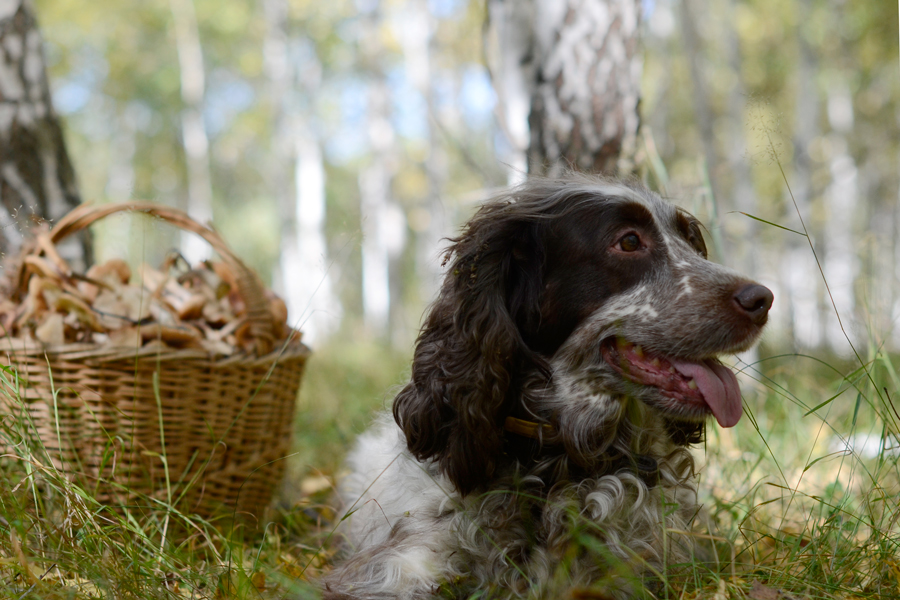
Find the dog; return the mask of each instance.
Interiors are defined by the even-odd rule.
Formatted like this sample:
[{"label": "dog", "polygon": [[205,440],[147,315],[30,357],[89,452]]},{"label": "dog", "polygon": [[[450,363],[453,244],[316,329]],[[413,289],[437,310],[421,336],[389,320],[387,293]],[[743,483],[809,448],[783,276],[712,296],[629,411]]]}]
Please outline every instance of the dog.
[{"label": "dog", "polygon": [[341,526],[347,557],[322,582],[324,598],[409,599],[430,597],[557,598],[582,587],[601,591],[602,597],[625,598],[638,594],[669,566],[691,561],[692,546],[688,532],[699,507],[690,445],[700,442],[710,414],[723,427],[735,426],[743,412],[737,377],[716,356],[747,350],[759,337],[774,299],[770,290],[708,259],[700,222],[639,184],[571,174],[559,179],[533,179],[486,202],[451,243],[445,259],[446,273],[438,296],[427,312],[416,344],[410,380],[394,399],[393,410],[362,436],[347,460],[351,472],[338,489],[347,511]]}]

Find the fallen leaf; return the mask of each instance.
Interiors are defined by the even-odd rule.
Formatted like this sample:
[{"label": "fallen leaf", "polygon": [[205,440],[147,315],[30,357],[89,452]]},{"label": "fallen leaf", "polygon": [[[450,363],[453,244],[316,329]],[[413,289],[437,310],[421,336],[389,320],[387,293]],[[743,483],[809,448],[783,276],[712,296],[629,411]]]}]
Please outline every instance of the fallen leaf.
[{"label": "fallen leaf", "polygon": [[266,581],[265,574],[260,571],[256,571],[251,574],[250,580],[252,584],[256,590],[260,591],[264,591],[266,588]]}]

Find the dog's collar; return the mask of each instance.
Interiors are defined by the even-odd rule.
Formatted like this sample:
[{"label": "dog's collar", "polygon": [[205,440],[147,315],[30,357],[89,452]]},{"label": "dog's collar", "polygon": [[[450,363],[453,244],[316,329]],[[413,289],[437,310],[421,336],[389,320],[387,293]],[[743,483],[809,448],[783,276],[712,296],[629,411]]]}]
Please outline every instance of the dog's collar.
[{"label": "dog's collar", "polygon": [[553,435],[556,433],[552,425],[546,424],[541,424],[509,416],[505,419],[504,428],[505,430],[518,435],[534,439],[543,439]]},{"label": "dog's collar", "polygon": [[[658,461],[651,456],[638,454],[630,457],[622,456],[613,461],[613,471],[625,468],[634,472],[649,485],[655,484],[659,476],[659,468]],[[542,441],[551,436],[555,435],[556,431],[552,425],[533,422],[509,416],[505,419],[504,426],[505,430],[520,436]]]}]

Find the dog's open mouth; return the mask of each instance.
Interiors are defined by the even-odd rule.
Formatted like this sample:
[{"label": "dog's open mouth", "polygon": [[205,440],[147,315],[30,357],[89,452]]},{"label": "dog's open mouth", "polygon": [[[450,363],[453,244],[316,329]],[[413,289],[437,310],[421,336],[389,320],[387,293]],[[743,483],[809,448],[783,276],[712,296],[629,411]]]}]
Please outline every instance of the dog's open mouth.
[{"label": "dog's open mouth", "polygon": [[732,371],[715,359],[704,359],[700,361],[690,361],[651,353],[621,338],[616,337],[605,340],[601,345],[601,354],[608,364],[629,381],[658,388],[662,395],[679,403],[680,407],[688,412],[712,413],[721,427],[732,427],[738,422],[742,414],[741,395],[736,377]]}]

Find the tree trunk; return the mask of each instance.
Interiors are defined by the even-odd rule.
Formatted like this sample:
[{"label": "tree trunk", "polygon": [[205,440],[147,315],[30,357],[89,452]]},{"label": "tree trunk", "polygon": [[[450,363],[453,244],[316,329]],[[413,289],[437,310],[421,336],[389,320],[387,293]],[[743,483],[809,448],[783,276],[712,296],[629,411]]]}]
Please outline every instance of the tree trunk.
[{"label": "tree trunk", "polygon": [[713,129],[714,117],[710,104],[710,95],[701,60],[701,42],[695,24],[694,11],[689,0],[684,0],[680,3],[682,32],[685,50],[687,57],[693,90],[692,100],[696,122],[702,143],[706,167],[714,199],[721,200],[723,197],[715,171],[718,160],[715,144],[715,134]]},{"label": "tree trunk", "polygon": [[369,62],[366,130],[370,155],[366,165],[359,170],[360,208],[362,239],[362,293],[364,322],[369,331],[376,336],[386,338],[393,329],[391,325],[392,308],[397,302],[397,278],[393,277],[395,262],[402,252],[406,242],[406,228],[405,215],[392,197],[392,183],[397,165],[395,132],[391,120],[391,92],[386,75],[382,69],[385,48],[378,32],[384,18],[377,8],[362,19],[360,37],[360,52]]},{"label": "tree trunk", "polygon": [[321,66],[312,49],[301,65],[304,72],[298,73],[298,67],[289,55],[290,37],[288,27],[289,6],[287,0],[264,0],[263,7],[267,29],[263,46],[264,68],[268,85],[268,98],[273,112],[273,137],[267,175],[268,186],[277,199],[281,224],[281,235],[279,265],[273,274],[273,287],[285,298],[291,325],[303,330],[306,343],[317,343],[335,330],[340,323],[342,308],[333,291],[327,256],[327,245],[324,231],[326,211],[324,159],[315,132],[306,124],[298,106],[297,95],[316,98],[320,81]]},{"label": "tree trunk", "polygon": [[[814,139],[821,135],[820,121],[820,100],[814,76],[817,70],[816,57],[808,41],[808,32],[802,28],[798,37],[798,60],[795,74],[796,98],[793,134],[793,175],[791,179],[790,194],[786,194],[787,211],[792,223],[798,223],[794,213],[794,202],[806,221],[814,240],[821,240],[813,214],[813,199],[816,193],[812,186],[813,163],[808,151]],[[786,341],[795,344],[796,349],[815,347],[821,343],[826,319],[824,288],[806,238],[786,237],[785,247],[778,252],[774,263],[781,268],[782,288],[786,291],[784,305],[787,318],[777,329],[785,332]],[[801,0],[797,6],[800,24],[809,22],[811,9],[809,0]]]},{"label": "tree trunk", "polygon": [[633,0],[535,0],[534,49],[537,61],[536,78],[529,119],[531,138],[528,156],[529,173],[555,176],[568,168],[605,174],[632,173],[639,119],[638,110],[642,64],[639,46],[640,2]]},{"label": "tree trunk", "polygon": [[490,0],[488,6],[488,25],[485,30],[485,54],[497,96],[496,115],[498,123],[510,146],[507,155],[499,157],[509,166],[508,183],[514,185],[524,179],[528,166],[527,158],[530,141],[529,116],[533,96],[536,89],[535,60],[534,4],[532,0],[517,1],[511,0]]},{"label": "tree trunk", "polygon": [[393,242],[389,237],[390,224],[388,220],[392,210],[391,191],[392,172],[389,158],[394,134],[387,116],[389,104],[389,91],[386,81],[376,80],[370,83],[369,96],[368,134],[371,156],[370,163],[359,171],[361,227],[363,233],[362,248],[362,275],[363,309],[365,322],[370,331],[381,337],[388,333],[391,301],[390,266]]},{"label": "tree trunk", "polygon": [[[202,51],[193,0],[170,0],[171,11],[173,16],[180,73],[181,95],[184,106],[181,114],[182,128],[182,140],[187,160],[188,192],[187,212],[197,221],[204,224],[212,220],[212,190],[209,155],[209,143],[203,116],[203,108],[205,89],[205,74]],[[182,249],[185,257],[192,264],[209,257],[211,250],[204,241],[193,234],[185,233],[182,238]]]},{"label": "tree trunk", "polygon": [[[81,202],[74,171],[66,150],[60,123],[52,107],[41,38],[30,2],[4,2],[0,7],[0,116],[0,253],[11,254],[17,252],[23,241],[23,235],[36,222],[57,220]],[[86,234],[59,248],[65,258],[76,263],[90,264],[92,256],[90,237]]]},{"label": "tree trunk", "polygon": [[427,299],[434,297],[439,288],[443,271],[438,250],[447,236],[451,233],[447,211],[441,193],[447,178],[447,157],[440,143],[440,133],[437,123],[438,117],[432,85],[432,39],[436,27],[435,18],[429,13],[427,0],[412,0],[408,5],[404,16],[407,20],[403,29],[402,42],[406,69],[412,83],[422,96],[426,104],[428,116],[427,139],[427,153],[424,160],[424,165],[428,188],[427,196],[417,210],[425,217],[417,228],[417,264],[420,298]]}]

